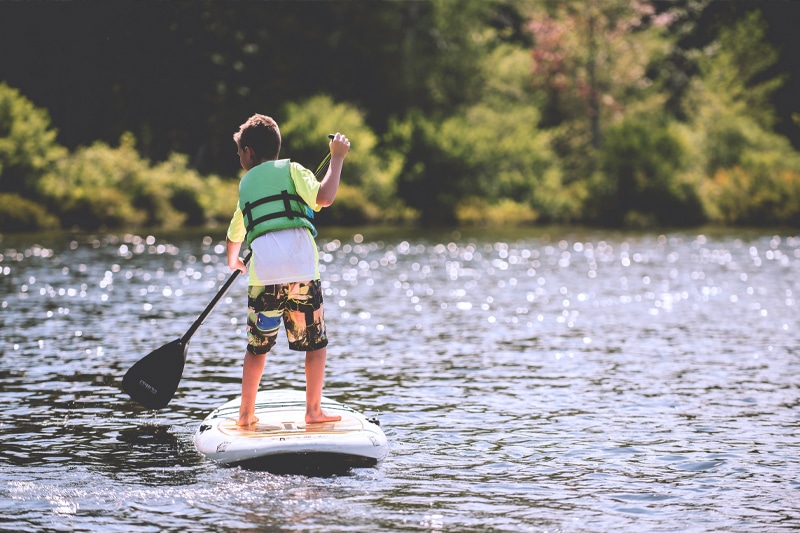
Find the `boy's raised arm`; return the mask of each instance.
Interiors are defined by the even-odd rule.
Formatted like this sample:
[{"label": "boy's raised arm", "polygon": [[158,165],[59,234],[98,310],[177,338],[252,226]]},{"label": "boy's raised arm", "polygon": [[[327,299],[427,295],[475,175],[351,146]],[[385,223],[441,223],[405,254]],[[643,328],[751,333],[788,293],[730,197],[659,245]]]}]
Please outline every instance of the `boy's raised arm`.
[{"label": "boy's raised arm", "polygon": [[326,174],[321,183],[316,202],[320,207],[327,207],[332,204],[336,196],[339,186],[343,162],[350,148],[350,143],[346,136],[337,132],[329,144],[331,152],[331,160]]}]

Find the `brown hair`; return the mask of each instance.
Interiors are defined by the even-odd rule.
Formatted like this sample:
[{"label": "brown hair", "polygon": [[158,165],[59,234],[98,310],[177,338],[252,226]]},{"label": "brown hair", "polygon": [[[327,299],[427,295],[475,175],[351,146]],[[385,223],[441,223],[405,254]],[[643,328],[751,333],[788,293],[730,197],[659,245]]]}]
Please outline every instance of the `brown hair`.
[{"label": "brown hair", "polygon": [[257,160],[274,160],[278,159],[281,146],[281,137],[278,125],[272,118],[264,115],[256,114],[243,123],[233,137],[239,148],[250,147],[253,151]]}]

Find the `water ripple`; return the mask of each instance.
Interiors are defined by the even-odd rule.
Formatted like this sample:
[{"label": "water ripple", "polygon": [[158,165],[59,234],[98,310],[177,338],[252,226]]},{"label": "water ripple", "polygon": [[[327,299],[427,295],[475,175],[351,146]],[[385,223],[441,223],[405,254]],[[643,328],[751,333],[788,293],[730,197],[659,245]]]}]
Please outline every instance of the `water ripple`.
[{"label": "water ripple", "polygon": [[[0,529],[130,531],[284,530],[495,531],[744,531],[800,527],[800,430],[800,338],[797,305],[800,283],[800,237],[744,232],[637,234],[543,230],[463,235],[374,230],[319,238],[330,343],[326,393],[380,419],[392,446],[382,465],[328,478],[304,478],[218,467],[199,457],[190,441],[195,428],[210,410],[238,394],[243,348],[243,284],[239,281],[193,338],[182,384],[169,408],[155,413],[132,405],[119,390],[121,375],[141,356],[183,334],[228,275],[223,242],[204,234],[22,237],[0,240],[0,396],[5,407],[0,413]],[[263,388],[302,388],[302,359],[280,344],[268,360]]]}]

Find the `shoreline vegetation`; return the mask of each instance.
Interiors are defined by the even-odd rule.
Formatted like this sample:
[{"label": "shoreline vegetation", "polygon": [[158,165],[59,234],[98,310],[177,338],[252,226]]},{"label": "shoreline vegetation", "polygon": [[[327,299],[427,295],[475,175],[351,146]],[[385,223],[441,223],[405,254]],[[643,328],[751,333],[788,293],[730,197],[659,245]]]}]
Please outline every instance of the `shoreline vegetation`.
[{"label": "shoreline vegetation", "polygon": [[[766,39],[768,28],[758,9],[740,14],[730,23],[708,26],[706,42],[688,45],[683,28],[692,15],[660,3],[620,1],[589,2],[584,10],[571,3],[527,2],[432,2],[383,6],[390,11],[411,9],[459,52],[452,56],[444,46],[428,62],[424,81],[427,101],[404,105],[379,121],[365,104],[322,92],[284,101],[275,110],[286,143],[281,154],[314,169],[327,148],[327,132],[345,131],[354,144],[336,202],[317,216],[319,226],[404,225],[422,227],[493,227],[567,225],[612,228],[645,228],[717,226],[800,227],[800,152],[775,127],[800,118],[778,116],[772,99],[789,75],[774,70],[780,54]],[[158,158],[147,157],[148,133],[133,122],[114,139],[103,139],[70,148],[61,143],[49,109],[38,106],[20,89],[0,80],[0,233],[46,230],[113,231],[118,229],[206,227],[227,224],[236,204],[238,181],[233,161],[226,172],[201,172],[193,157],[178,148]],[[232,133],[240,117],[228,114],[223,122]],[[514,20],[497,26],[500,8]],[[233,142],[214,131],[215,142]]]}]

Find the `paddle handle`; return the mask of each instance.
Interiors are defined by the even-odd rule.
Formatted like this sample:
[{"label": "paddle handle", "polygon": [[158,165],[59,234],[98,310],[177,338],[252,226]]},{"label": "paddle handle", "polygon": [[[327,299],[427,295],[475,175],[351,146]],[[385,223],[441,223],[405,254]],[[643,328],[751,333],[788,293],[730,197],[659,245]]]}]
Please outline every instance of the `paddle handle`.
[{"label": "paddle handle", "polygon": [[[228,279],[205,309],[185,334],[181,337],[180,342],[185,346],[212,311],[219,301],[228,291],[237,278],[240,273],[240,270],[235,270]],[[248,253],[243,260],[245,266],[249,261],[251,256],[251,252]]]},{"label": "paddle handle", "polygon": [[[331,158],[330,152],[328,152],[325,157],[319,165],[314,175],[318,181],[322,173],[325,169]],[[335,138],[335,134],[328,134],[328,138],[331,139]]]}]

